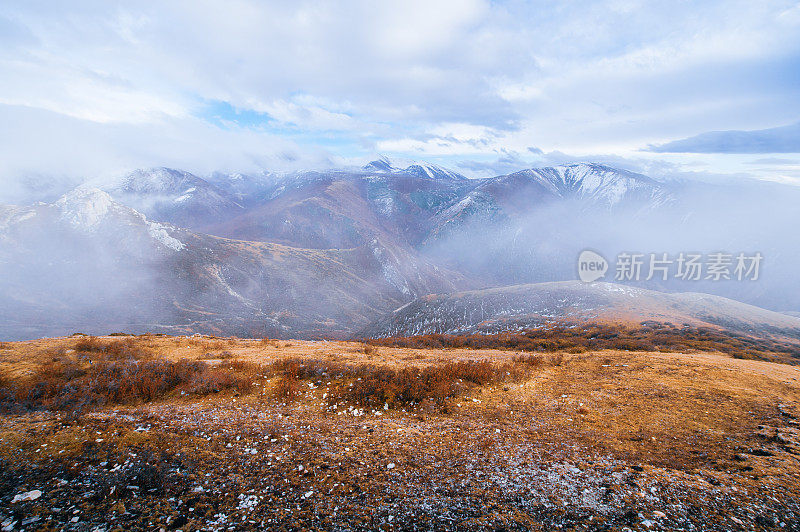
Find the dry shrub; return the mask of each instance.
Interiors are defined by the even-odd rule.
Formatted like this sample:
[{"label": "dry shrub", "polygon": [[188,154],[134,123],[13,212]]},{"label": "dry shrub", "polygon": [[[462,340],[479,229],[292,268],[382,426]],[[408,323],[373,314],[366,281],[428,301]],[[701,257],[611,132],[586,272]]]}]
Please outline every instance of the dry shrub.
[{"label": "dry shrub", "polygon": [[62,358],[41,364],[31,376],[2,385],[0,395],[0,411],[27,411],[44,409],[74,411],[110,404],[127,404],[153,401],[178,390],[199,394],[215,393],[225,390],[234,390],[245,393],[251,390],[252,374],[240,367],[224,367],[212,368],[202,361],[180,360],[176,362],[164,359],[148,360],[105,360],[91,363]]},{"label": "dry shrub", "polygon": [[299,381],[293,374],[284,374],[279,377],[274,386],[273,393],[275,397],[282,400],[286,400],[294,398],[299,392]]},{"label": "dry shrub", "polygon": [[393,408],[418,405],[428,402],[441,406],[445,405],[447,400],[462,394],[471,387],[522,379],[530,375],[532,370],[541,366],[543,362],[541,357],[519,357],[505,364],[495,364],[488,360],[451,362],[421,368],[411,367],[397,370],[389,368],[368,365],[358,367],[351,373],[359,378],[338,382],[332,389],[329,399],[329,403],[347,402],[371,408],[380,408],[386,405]]},{"label": "dry shrub", "polygon": [[201,395],[206,395],[232,389],[240,393],[249,393],[252,389],[252,381],[248,376],[235,373],[222,368],[213,368],[205,371],[196,376],[193,380],[187,391]]},{"label": "dry shrub", "polygon": [[232,360],[219,366],[237,374],[251,378],[258,376],[263,372],[264,368],[262,365],[255,363],[242,360]]},{"label": "dry shrub", "polygon": [[198,358],[204,360],[225,360],[232,359],[236,356],[232,352],[228,351],[222,351],[217,353],[211,352],[207,352],[199,356]]},{"label": "dry shrub", "polygon": [[139,345],[134,337],[126,337],[123,339],[118,339],[106,340],[91,336],[82,337],[75,342],[74,349],[79,353],[90,355],[96,355],[96,359],[115,360],[140,360],[150,358],[150,353],[145,350]]},{"label": "dry shrub", "polygon": [[338,362],[315,359],[306,359],[294,357],[295,358],[286,358],[275,361],[272,365],[272,370],[274,374],[281,375],[289,375],[296,379],[308,379],[325,377],[342,376],[353,371],[354,368]]},{"label": "dry shrub", "polygon": [[14,402],[15,394],[15,387],[13,381],[4,372],[0,371],[0,411],[3,411],[2,405],[12,403]]},{"label": "dry shrub", "polygon": [[375,346],[370,344],[364,343],[362,348],[365,355],[370,356],[376,355],[379,349]]},{"label": "dry shrub", "polygon": [[10,349],[12,348],[12,344],[9,342],[0,342],[0,350]]},{"label": "dry shrub", "polygon": [[202,348],[208,351],[221,351],[230,345],[229,342],[217,339],[208,339],[201,337],[193,337],[188,339],[187,344],[189,346]]},{"label": "dry shrub", "polygon": [[275,361],[270,370],[278,379],[273,388],[273,396],[282,399],[290,399],[298,394],[300,380],[312,380],[320,384],[323,378],[332,383],[328,399],[329,404],[344,402],[381,409],[387,403],[390,407],[411,406],[428,402],[444,407],[447,398],[454,397],[469,388],[498,382],[523,379],[545,363],[543,357],[536,355],[519,356],[504,364],[496,364],[488,360],[476,361],[448,362],[422,368],[414,367],[396,369],[368,364],[353,366],[333,361],[313,359],[289,358]]},{"label": "dry shrub", "polygon": [[800,359],[800,344],[763,338],[707,327],[678,326],[671,324],[652,322],[642,322],[639,326],[606,324],[567,324],[547,325],[520,333],[453,335],[434,334],[409,337],[397,337],[365,340],[369,345],[423,349],[447,349],[451,348],[515,350],[533,352],[561,352],[579,353],[591,350],[612,349],[634,351],[685,351],[689,350],[722,352],[738,358],[755,358],[773,360],[776,355],[791,359]]}]

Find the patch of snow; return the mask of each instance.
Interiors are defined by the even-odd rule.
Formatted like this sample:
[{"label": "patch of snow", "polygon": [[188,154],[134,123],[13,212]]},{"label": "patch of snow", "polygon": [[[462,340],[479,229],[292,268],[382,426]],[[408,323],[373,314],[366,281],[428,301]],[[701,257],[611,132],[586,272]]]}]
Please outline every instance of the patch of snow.
[{"label": "patch of snow", "polygon": [[113,200],[107,193],[95,188],[83,188],[79,187],[68,193],[54,203],[60,209],[62,218],[75,226],[88,227],[96,226],[107,214],[114,204]]},{"label": "patch of snow", "polygon": [[149,235],[168,248],[177,251],[179,251],[185,248],[185,244],[170,235],[169,234],[164,226],[156,222],[147,222]]}]

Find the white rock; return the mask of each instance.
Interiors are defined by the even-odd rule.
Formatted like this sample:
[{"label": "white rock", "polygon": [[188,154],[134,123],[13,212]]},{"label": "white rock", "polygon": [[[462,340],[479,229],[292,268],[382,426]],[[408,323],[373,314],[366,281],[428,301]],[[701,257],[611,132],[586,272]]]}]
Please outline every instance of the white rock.
[{"label": "white rock", "polygon": [[29,501],[35,500],[39,498],[43,493],[39,490],[31,490],[33,491],[26,492],[19,494],[15,495],[11,502],[13,503]]},{"label": "white rock", "polygon": [[386,467],[391,470],[392,469],[396,467],[397,466],[393,463],[388,463]]}]

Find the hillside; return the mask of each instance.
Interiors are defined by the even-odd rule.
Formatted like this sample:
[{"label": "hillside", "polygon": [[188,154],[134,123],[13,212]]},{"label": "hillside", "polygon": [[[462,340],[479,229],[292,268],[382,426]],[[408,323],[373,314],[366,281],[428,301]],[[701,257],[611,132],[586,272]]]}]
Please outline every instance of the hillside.
[{"label": "hillside", "polygon": [[665,293],[609,283],[598,282],[585,284],[578,281],[521,285],[422,297],[397,309],[378,320],[358,333],[363,337],[380,337],[440,334],[491,333],[523,330],[555,321],[584,322],[638,323],[652,321],[677,325],[710,326],[747,334],[784,336],[800,340],[800,319],[716,296],[694,293]]},{"label": "hillside", "polygon": [[[497,287],[573,279],[576,255],[589,244],[610,258],[621,249],[650,251],[717,250],[723,243],[728,253],[759,250],[769,268],[757,283],[654,281],[646,286],[667,292],[707,292],[790,313],[799,307],[797,291],[785,289],[800,249],[776,228],[793,227],[798,193],[782,185],[766,186],[757,189],[717,185],[701,187],[659,181],[624,170],[588,163],[530,169],[486,179],[468,179],[455,171],[420,161],[401,163],[380,159],[361,168],[285,173],[214,173],[205,177],[170,168],[138,169],[102,190],[83,185],[52,202],[0,207],[0,337],[15,339],[74,332],[149,331],[342,338],[355,334],[384,314],[420,297],[482,287]],[[725,300],[699,297],[665,309],[644,308],[633,317],[644,320],[664,313],[669,319],[708,322],[701,314],[714,316],[716,303],[727,308],[715,321],[747,331],[746,320]],[[592,317],[594,308],[622,312],[617,302],[593,294],[573,311],[558,305],[576,294],[566,283],[528,314]],[[472,321],[449,323],[453,319],[444,308],[440,316],[400,327],[404,330],[472,330]],[[771,204],[778,220],[753,206]],[[719,212],[737,212],[720,225]],[[500,311],[513,315],[516,303]]]},{"label": "hillside", "polygon": [[76,332],[104,333],[122,330],[132,332],[198,332],[235,334],[243,336],[271,336],[342,337],[367,324],[369,319],[422,294],[454,290],[463,280],[458,274],[437,269],[399,248],[374,240],[346,249],[306,249],[265,242],[250,242],[219,238],[152,221],[136,211],[113,200],[108,194],[96,189],[79,189],[50,204],[2,209],[0,231],[0,300],[0,337],[10,340]]}]

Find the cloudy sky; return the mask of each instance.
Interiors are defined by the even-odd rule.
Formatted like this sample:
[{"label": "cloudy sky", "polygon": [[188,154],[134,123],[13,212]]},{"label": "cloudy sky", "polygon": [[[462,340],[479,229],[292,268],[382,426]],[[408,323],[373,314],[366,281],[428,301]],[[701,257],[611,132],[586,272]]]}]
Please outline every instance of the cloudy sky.
[{"label": "cloudy sky", "polygon": [[77,179],[104,178],[137,167],[167,165],[197,172],[275,170],[360,164],[380,154],[440,162],[470,175],[489,175],[527,167],[583,160],[607,162],[660,177],[695,177],[704,179],[759,178],[800,184],[800,3],[789,1],[719,1],[491,2],[478,0],[381,2],[261,1],[11,1],[0,3],[0,180],[8,191],[21,181],[46,177]]}]

